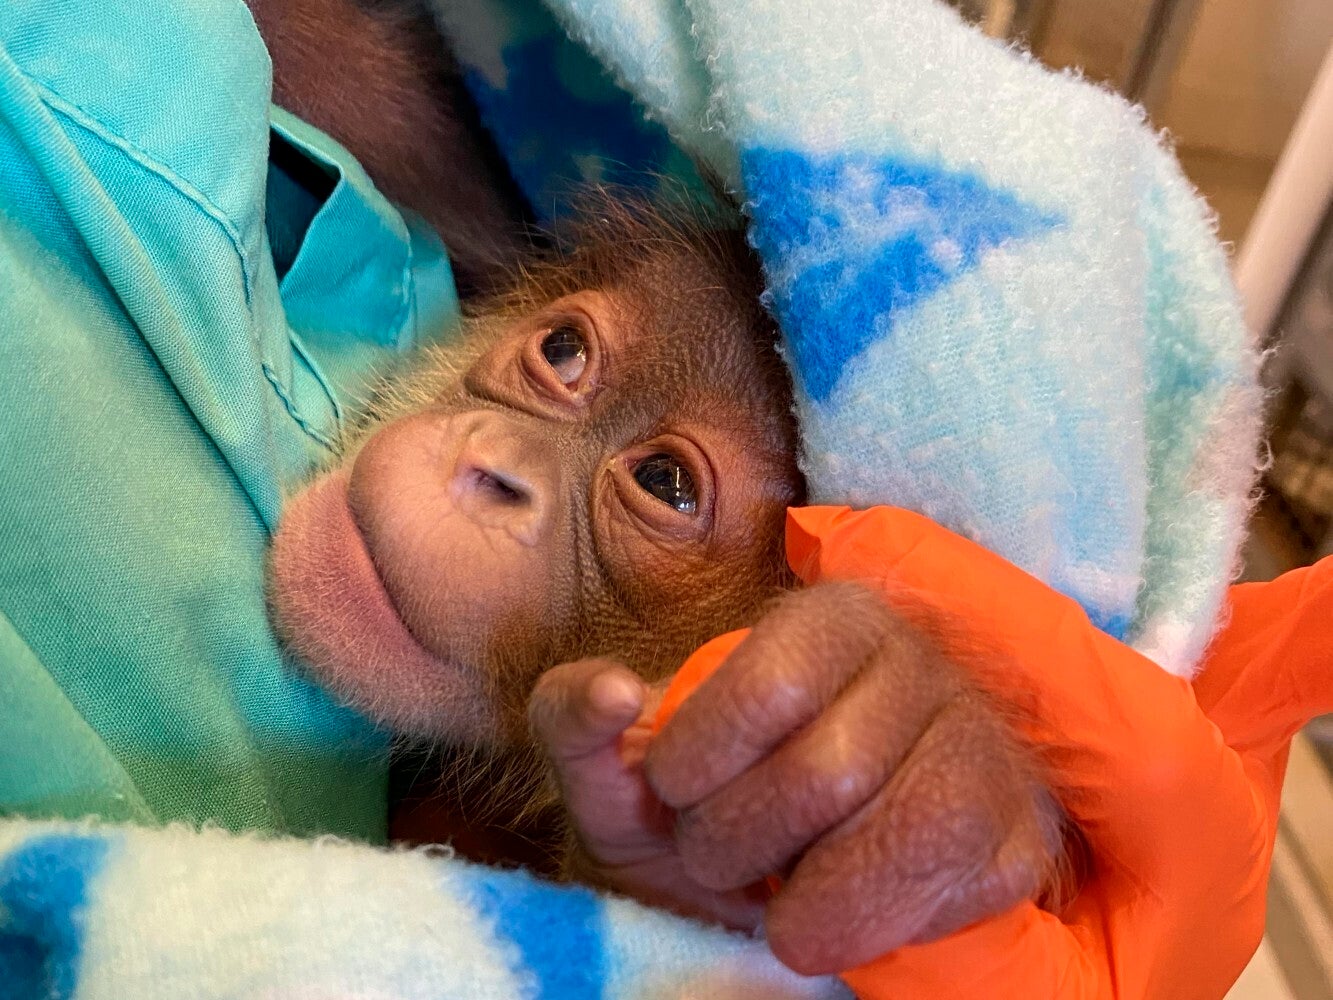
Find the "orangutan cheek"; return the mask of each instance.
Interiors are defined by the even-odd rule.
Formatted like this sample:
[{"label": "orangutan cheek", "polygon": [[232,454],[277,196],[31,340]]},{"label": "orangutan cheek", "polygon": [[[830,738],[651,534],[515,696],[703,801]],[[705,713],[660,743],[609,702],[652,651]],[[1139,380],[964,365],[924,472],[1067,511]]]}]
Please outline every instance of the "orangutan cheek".
[{"label": "orangutan cheek", "polygon": [[322,476],[289,503],[271,555],[268,580],[269,600],[276,628],[289,650],[312,671],[320,683],[339,697],[399,731],[433,737],[480,738],[493,729],[486,698],[486,685],[432,656],[404,627],[383,586],[352,515],[347,498],[348,471],[344,468]]}]

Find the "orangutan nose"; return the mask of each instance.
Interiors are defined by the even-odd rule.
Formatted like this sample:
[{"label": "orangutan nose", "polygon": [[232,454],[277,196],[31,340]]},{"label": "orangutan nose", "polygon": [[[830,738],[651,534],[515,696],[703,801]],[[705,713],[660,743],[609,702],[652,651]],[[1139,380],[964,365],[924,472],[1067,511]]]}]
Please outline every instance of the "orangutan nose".
[{"label": "orangutan nose", "polygon": [[468,473],[475,478],[474,488],[480,493],[490,493],[497,504],[521,507],[533,502],[531,492],[527,484],[521,482],[510,473],[473,466]]},{"label": "orangutan nose", "polygon": [[544,448],[514,419],[498,414],[483,415],[466,431],[455,460],[451,478],[452,498],[458,510],[480,526],[504,531],[525,544],[534,545],[542,540],[549,529],[560,478],[559,465],[548,446]]}]

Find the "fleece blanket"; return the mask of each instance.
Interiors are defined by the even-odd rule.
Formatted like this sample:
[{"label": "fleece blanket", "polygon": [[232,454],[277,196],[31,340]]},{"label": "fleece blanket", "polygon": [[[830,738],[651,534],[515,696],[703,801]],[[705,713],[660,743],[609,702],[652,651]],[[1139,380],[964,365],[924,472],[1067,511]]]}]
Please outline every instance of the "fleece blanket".
[{"label": "fleece blanket", "polygon": [[[559,212],[562,178],[622,180],[637,167],[673,172],[673,141],[741,199],[794,373],[811,501],[863,507],[883,502],[914,509],[992,549],[1080,602],[1095,622],[1180,676],[1189,676],[1210,637],[1239,546],[1259,427],[1255,358],[1208,211],[1140,110],[1070,74],[1059,74],[971,29],[938,0],[548,0],[573,43],[534,4],[520,0],[472,0],[435,4],[464,64],[483,114],[539,211]],[[609,78],[637,98],[643,111],[628,116]]]},{"label": "fleece blanket", "polygon": [[444,855],[375,850],[342,842],[265,839],[174,826],[158,830],[13,822],[0,825],[0,1000],[180,1000],[187,997],[257,1000],[579,1000],[686,997],[810,1000],[847,996],[836,980],[801,978],[779,966],[762,942],[720,932],[580,888],[546,886],[526,875],[467,864]]}]

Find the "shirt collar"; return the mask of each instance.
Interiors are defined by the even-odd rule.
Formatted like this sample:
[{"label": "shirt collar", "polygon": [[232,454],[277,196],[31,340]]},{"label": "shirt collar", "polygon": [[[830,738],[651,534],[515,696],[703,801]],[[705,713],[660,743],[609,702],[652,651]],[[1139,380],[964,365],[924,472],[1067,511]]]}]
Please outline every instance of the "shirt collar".
[{"label": "shirt collar", "polygon": [[[299,249],[279,285],[289,327],[301,336],[316,335],[322,340],[359,341],[400,349],[413,340],[412,238],[401,214],[376,190],[368,176],[347,150],[323,133],[276,106],[271,111],[272,130],[336,179],[333,188],[308,224]],[[270,205],[270,213],[282,207]]]}]

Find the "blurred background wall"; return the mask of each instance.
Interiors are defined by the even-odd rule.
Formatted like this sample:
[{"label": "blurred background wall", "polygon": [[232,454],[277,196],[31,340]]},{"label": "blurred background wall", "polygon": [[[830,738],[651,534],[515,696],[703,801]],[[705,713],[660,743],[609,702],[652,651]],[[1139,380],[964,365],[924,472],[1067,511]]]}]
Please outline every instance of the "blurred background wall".
[{"label": "blurred background wall", "polygon": [[1049,65],[1081,68],[1088,77],[1108,84],[1145,105],[1155,123],[1171,132],[1183,166],[1219,214],[1222,238],[1239,243],[1333,37],[1333,0],[1008,0],[963,0],[955,5],[994,34],[1017,38]]}]

